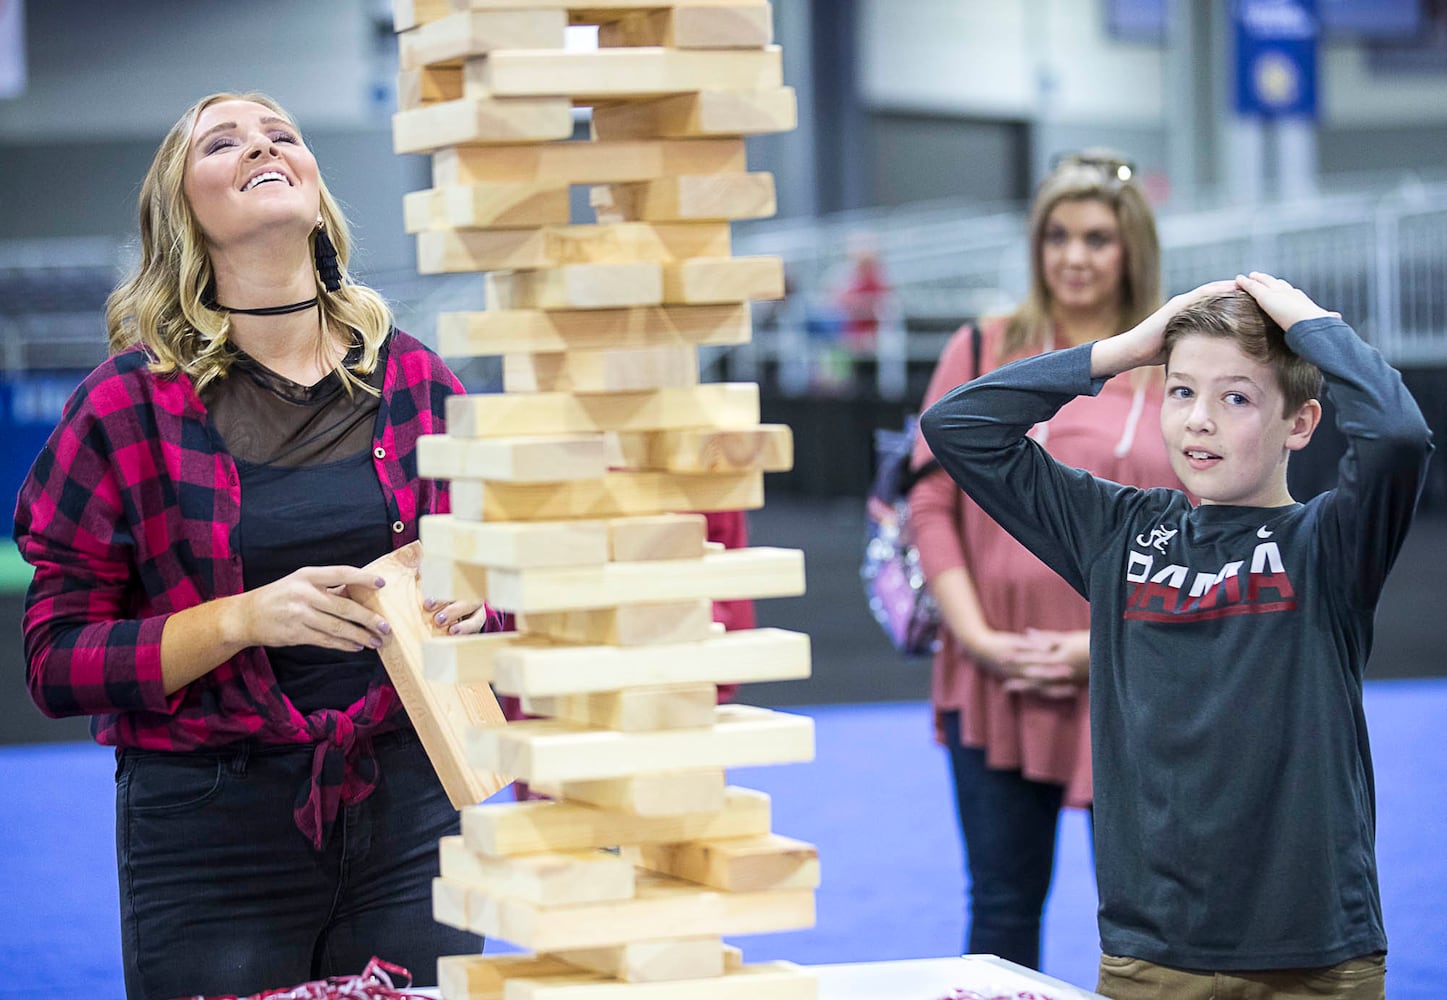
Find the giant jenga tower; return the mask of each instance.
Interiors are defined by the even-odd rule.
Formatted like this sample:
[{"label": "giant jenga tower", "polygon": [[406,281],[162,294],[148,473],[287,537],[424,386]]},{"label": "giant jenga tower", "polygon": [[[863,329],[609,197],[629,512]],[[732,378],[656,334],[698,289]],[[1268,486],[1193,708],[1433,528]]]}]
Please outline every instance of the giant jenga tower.
[{"label": "giant jenga tower", "polygon": [[[726,767],[811,760],[811,720],[757,708],[716,705],[716,685],[808,676],[808,637],[774,628],[725,633],[712,622],[711,601],[800,595],[805,585],[801,552],[760,547],[727,550],[706,541],[703,512],[762,507],[764,473],[792,466],[789,428],[761,425],[756,384],[699,384],[697,347],[748,342],[751,300],[783,296],[782,261],[731,256],[730,221],[774,214],[773,176],[746,170],[744,135],[794,128],[795,94],[784,85],[769,3],[755,0],[394,0],[402,67],[394,135],[397,152],[433,155],[433,188],[408,195],[404,209],[423,273],[484,272],[486,311],[443,315],[437,339],[444,356],[503,355],[504,392],[448,400],[448,434],[420,442],[420,475],[451,480],[452,515],[423,519],[422,591],[435,596],[479,598],[516,616],[518,632],[426,640],[420,664],[389,659],[417,727],[462,816],[463,836],[440,843],[442,874],[433,891],[437,920],[518,944],[533,954],[444,958],[439,969],[443,997],[519,1000],[791,1000],[815,996],[813,976],[789,963],[746,965],[721,937],[812,926],[819,863],[813,846],[772,834],[768,796],[725,784]],[[524,780],[551,800],[475,805],[497,783],[494,772]],[[539,719],[494,726],[489,685]],[[598,25],[598,50],[565,50],[565,28]],[[571,219],[570,191],[588,185],[595,219]],[[591,138],[573,140],[576,106],[592,108]]]}]

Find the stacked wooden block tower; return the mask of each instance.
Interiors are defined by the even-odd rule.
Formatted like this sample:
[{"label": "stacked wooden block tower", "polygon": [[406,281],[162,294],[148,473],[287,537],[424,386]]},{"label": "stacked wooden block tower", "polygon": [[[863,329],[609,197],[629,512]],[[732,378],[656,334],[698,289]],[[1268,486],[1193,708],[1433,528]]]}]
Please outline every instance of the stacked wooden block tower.
[{"label": "stacked wooden block tower", "polygon": [[[745,964],[722,937],[811,926],[819,865],[814,847],[772,833],[768,796],[726,784],[725,768],[812,759],[810,719],[716,701],[716,685],[808,676],[807,636],[770,628],[725,633],[711,621],[711,601],[800,595],[805,585],[801,552],[761,547],[726,550],[706,540],[703,512],[761,507],[764,472],[790,468],[793,444],[788,427],[761,425],[756,384],[698,384],[698,346],[747,343],[751,301],[784,294],[780,260],[731,256],[729,221],[774,213],[773,176],[746,170],[744,135],[792,129],[797,115],[763,0],[394,0],[402,67],[394,136],[397,152],[432,154],[433,188],[408,195],[404,210],[423,273],[484,272],[486,311],[443,315],[437,337],[444,356],[503,355],[504,392],[450,399],[447,434],[420,442],[420,474],[451,481],[453,514],[423,520],[421,586],[428,595],[479,598],[516,615],[518,632],[429,640],[399,687],[463,820],[463,836],[443,841],[434,912],[440,921],[515,943],[531,954],[446,957],[438,969],[443,997],[519,1000],[790,1000],[815,996],[814,977],[790,963]],[[475,805],[496,783],[493,772],[522,779],[551,800]],[[538,719],[489,727],[489,685]],[[598,25],[597,50],[565,49],[567,25]],[[588,185],[594,219],[573,220],[570,192]],[[591,137],[574,140],[574,107],[591,107]]]}]

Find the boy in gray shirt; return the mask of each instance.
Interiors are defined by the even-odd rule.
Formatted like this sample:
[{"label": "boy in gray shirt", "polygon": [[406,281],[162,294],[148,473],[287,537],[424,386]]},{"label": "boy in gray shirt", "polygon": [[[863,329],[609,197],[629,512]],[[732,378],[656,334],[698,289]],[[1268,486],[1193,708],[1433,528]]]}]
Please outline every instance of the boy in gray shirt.
[{"label": "boy in gray shirt", "polygon": [[[1298,996],[1383,997],[1386,947],[1376,874],[1374,788],[1361,684],[1381,588],[1410,525],[1432,447],[1430,431],[1397,372],[1343,322],[1284,281],[1256,272],[1179,295],[1134,329],[1105,340],[1018,361],[955,389],[924,414],[921,428],[936,458],[981,507],[1092,603],[1091,699],[1102,994],[1121,999],[1219,997],[1226,977],[1243,997]],[[1056,463],[1028,433],[1076,395],[1091,394],[1120,371],[1166,363],[1162,432],[1176,473],[1188,491],[1124,487]],[[1301,504],[1290,497],[1286,460],[1308,443],[1320,419],[1323,374],[1348,443],[1336,488]]]}]

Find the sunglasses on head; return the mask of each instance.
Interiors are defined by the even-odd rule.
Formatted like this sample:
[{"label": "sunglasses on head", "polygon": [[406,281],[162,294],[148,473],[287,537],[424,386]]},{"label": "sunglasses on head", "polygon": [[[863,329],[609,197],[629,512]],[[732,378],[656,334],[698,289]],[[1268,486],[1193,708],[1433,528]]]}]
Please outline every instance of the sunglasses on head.
[{"label": "sunglasses on head", "polygon": [[1067,165],[1093,167],[1101,170],[1110,177],[1123,183],[1131,180],[1137,171],[1133,161],[1120,157],[1079,152],[1056,154],[1051,163],[1051,171]]}]

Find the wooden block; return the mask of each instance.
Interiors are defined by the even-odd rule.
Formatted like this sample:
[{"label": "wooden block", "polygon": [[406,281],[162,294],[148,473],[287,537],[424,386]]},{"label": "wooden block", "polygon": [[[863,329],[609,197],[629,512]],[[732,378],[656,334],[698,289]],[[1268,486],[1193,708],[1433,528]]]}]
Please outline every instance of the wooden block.
[{"label": "wooden block", "polygon": [[598,980],[589,974],[545,979],[516,979],[509,982],[505,1000],[816,1000],[818,993],[817,978],[812,972],[786,962],[773,962],[744,966],[723,976],[669,982],[633,984]]},{"label": "wooden block", "polygon": [[513,775],[528,782],[548,783],[616,778],[638,773],[685,768],[734,767],[812,761],[814,750],[812,718],[727,704],[716,708],[716,723],[710,728],[627,733],[583,727],[557,719],[526,720],[503,727],[473,728],[468,737],[468,757],[476,766]]},{"label": "wooden block", "polygon": [[592,113],[592,135],[596,140],[615,141],[634,139],[753,135],[789,131],[797,127],[797,99],[793,87],[778,87],[773,89],[750,91],[712,89],[643,101],[618,101],[594,106]]},{"label": "wooden block", "polygon": [[684,843],[644,845],[637,848],[638,861],[647,869],[726,891],[742,892],[785,889],[814,889],[819,885],[818,849],[812,844],[771,833],[759,837],[692,841]]},{"label": "wooden block", "polygon": [[449,16],[452,12],[451,0],[392,0],[394,30],[400,32]]},{"label": "wooden block", "polygon": [[612,847],[617,845],[674,842],[702,839],[757,836],[770,832],[771,814],[769,797],[761,792],[733,787],[728,789],[723,810],[674,816],[644,817],[561,801],[535,801],[493,804],[463,809],[461,823],[464,840],[470,850],[493,856]]},{"label": "wooden block", "polygon": [[607,521],[573,521],[538,523],[486,524],[458,520],[451,515],[425,515],[420,521],[420,535],[425,551],[435,553],[448,559],[473,565],[513,568],[558,566],[601,565],[609,560],[609,530]]},{"label": "wooden block", "polygon": [[424,67],[416,69],[405,69],[398,72],[396,88],[398,112],[403,112],[416,110],[462,99],[464,95],[462,71],[458,68],[436,67]]},{"label": "wooden block", "polygon": [[[556,611],[706,597],[712,600],[797,596],[805,591],[802,555],[798,550],[752,547],[705,554],[701,559],[645,563],[610,563],[600,567],[570,567],[489,571],[488,588],[489,601],[500,609],[519,612]],[[431,596],[466,596],[466,590],[456,594]]]},{"label": "wooden block", "polygon": [[438,959],[437,969],[438,993],[448,1000],[500,1000],[507,980],[515,978],[534,978],[576,974],[579,967],[555,957],[508,953],[502,954],[443,956]]},{"label": "wooden block", "polygon": [[529,614],[520,617],[519,628],[528,633],[559,642],[627,647],[696,641],[708,638],[712,633],[712,602],[707,599],[653,604],[638,604],[607,608]]},{"label": "wooden block", "polygon": [[491,272],[483,277],[486,299],[489,309],[504,310],[559,309],[613,309],[661,304],[663,281],[661,265],[652,262],[605,264],[580,264],[539,271]]},{"label": "wooden block", "polygon": [[517,642],[518,632],[492,632],[467,635],[438,635],[424,640],[422,646],[422,672],[427,680],[442,683],[461,683],[490,684],[494,654],[491,647]]},{"label": "wooden block", "polygon": [[736,5],[742,0],[451,0],[451,11],[511,9],[521,6],[537,9],[567,9],[577,24],[597,24],[624,11],[648,9],[662,9],[678,7],[707,7]]},{"label": "wooden block", "polygon": [[395,689],[452,804],[457,808],[480,802],[510,782],[512,777],[476,769],[466,762],[460,736],[468,727],[501,727],[506,723],[502,712],[487,683],[441,683],[428,680],[422,676],[422,642],[436,632],[423,612],[417,579],[421,543],[414,542],[363,567],[386,580],[386,585],[378,590],[355,588],[348,596],[386,618],[392,630],[380,649],[381,658]]},{"label": "wooden block", "polygon": [[636,221],[659,222],[748,219],[768,218],[774,215],[777,207],[774,176],[765,172],[681,176],[645,182],[595,186],[590,193],[590,202],[600,223]]},{"label": "wooden block", "polygon": [[564,951],[552,956],[566,963],[610,978],[627,982],[666,982],[719,977],[725,974],[725,948],[721,937],[706,937],[635,942],[609,948]]},{"label": "wooden block", "polygon": [[653,470],[685,473],[753,469],[771,472],[789,470],[793,464],[792,430],[786,425],[771,424],[740,430],[685,429],[681,430],[608,434],[610,464],[616,467],[638,470]]},{"label": "wooden block", "polygon": [[650,516],[622,518],[609,521],[610,557],[613,562],[635,562],[698,558],[703,555],[707,532],[706,518],[700,514],[661,514]]},{"label": "wooden block", "polygon": [[710,683],[693,683],[631,688],[624,691],[523,698],[523,710],[530,715],[567,721],[582,726],[609,729],[621,732],[641,732],[708,727],[714,725],[718,686]]},{"label": "wooden block", "polygon": [[[754,471],[689,474],[619,471],[597,479],[545,484],[498,483],[460,478],[451,483],[451,509],[459,519],[479,521],[524,521],[652,515],[681,511],[753,510],[763,506],[763,473]],[[505,606],[507,610],[564,610],[596,604],[530,608]],[[669,599],[666,594],[653,600]]]},{"label": "wooden block", "polygon": [[727,223],[623,223],[615,225],[568,225],[515,230],[436,230],[417,233],[418,271],[425,274],[488,270],[552,268],[580,264],[678,263],[694,258],[729,258],[730,235]]},{"label": "wooden block", "polygon": [[504,392],[551,392],[602,393],[690,387],[699,383],[697,349],[691,345],[669,345],[643,348],[557,353],[504,355]]},{"label": "wooden block", "polygon": [[691,813],[716,812],[724,808],[726,791],[725,773],[723,769],[673,771],[634,775],[615,779],[564,782],[558,789],[559,798],[639,816],[676,816]]},{"label": "wooden block", "polygon": [[563,98],[478,100],[462,99],[399,111],[393,118],[393,143],[395,153],[423,153],[448,146],[541,142],[571,137],[574,129],[571,101]]},{"label": "wooden block", "polygon": [[772,9],[769,4],[755,1],[713,6],[633,11],[599,25],[598,47],[655,46],[683,49],[700,48],[761,48],[773,43]]},{"label": "wooden block", "polygon": [[580,397],[565,393],[454,395],[445,401],[448,434],[461,437],[509,437],[529,434],[564,435],[610,431],[664,430],[691,427],[746,428],[758,425],[758,386],[754,383],[714,383],[679,389],[662,389],[648,392],[588,395]]},{"label": "wooden block", "polygon": [[755,50],[672,50],[659,47],[600,49],[593,51],[556,52],[543,50],[498,51],[465,61],[463,90],[469,97],[521,97],[566,96],[583,105],[616,98],[679,94],[710,89],[726,91],[757,91],[782,87],[783,79],[781,50],[777,45]]},{"label": "wooden block", "polygon": [[658,876],[640,880],[634,899],[563,907],[545,907],[512,897],[486,897],[474,890],[465,890],[465,910],[471,931],[502,938],[530,950],[548,952],[613,946],[651,938],[766,933],[812,926],[814,919],[814,894],[810,889],[755,893],[725,893]]},{"label": "wooden block", "polygon": [[484,149],[473,147],[442,148],[433,153],[432,165],[433,183],[435,188],[496,183],[522,183],[565,188],[570,185],[645,181],[679,175],[697,175],[746,171],[746,150],[743,138],[712,139],[650,140],[607,142],[582,140]]},{"label": "wooden block", "polygon": [[633,898],[635,890],[633,863],[609,851],[552,852],[500,858],[478,854],[467,849],[462,836],[441,837],[439,847],[441,876],[449,882],[494,895],[513,896],[546,906],[562,906]]},{"label": "wooden block", "polygon": [[457,228],[531,228],[569,223],[571,216],[570,194],[567,187],[546,187],[526,182],[497,182],[410,192],[404,196],[404,228],[408,233]]},{"label": "wooden block", "polygon": [[[684,306],[562,311],[526,310],[441,313],[438,325],[439,351],[448,357],[516,353],[540,353],[690,344],[726,345],[747,343],[751,336],[751,318],[747,306],[733,304],[720,306]],[[655,269],[657,295],[661,298],[661,272]]]},{"label": "wooden block", "polygon": [[463,58],[506,49],[564,49],[567,14],[561,10],[500,10],[452,13],[402,34],[398,39],[400,65],[404,70],[437,65],[461,65]]},{"label": "wooden block", "polygon": [[469,911],[473,901],[472,891],[463,884],[450,882],[439,877],[433,879],[432,885],[433,917],[435,921],[450,926],[465,930],[469,928],[473,921]]},{"label": "wooden block", "polygon": [[704,681],[714,683],[743,683],[802,678],[809,676],[810,650],[808,634],[770,628],[721,632],[703,640],[679,644],[630,647],[563,646],[511,632],[507,641],[478,643],[461,650],[452,662],[442,665],[457,672],[435,676],[456,678],[461,682],[496,680],[503,692],[522,696],[541,696],[626,689],[633,686]]},{"label": "wooden block", "polygon": [[457,437],[446,435],[425,435],[418,439],[417,456],[419,475],[435,479],[478,478],[510,482],[551,482],[599,477],[607,471],[605,438],[600,434],[571,434],[499,438]]},{"label": "wooden block", "polygon": [[663,301],[669,303],[715,303],[778,299],[785,296],[785,282],[782,258],[770,256],[753,257],[721,257],[712,259],[698,258],[665,265],[663,269]]}]

